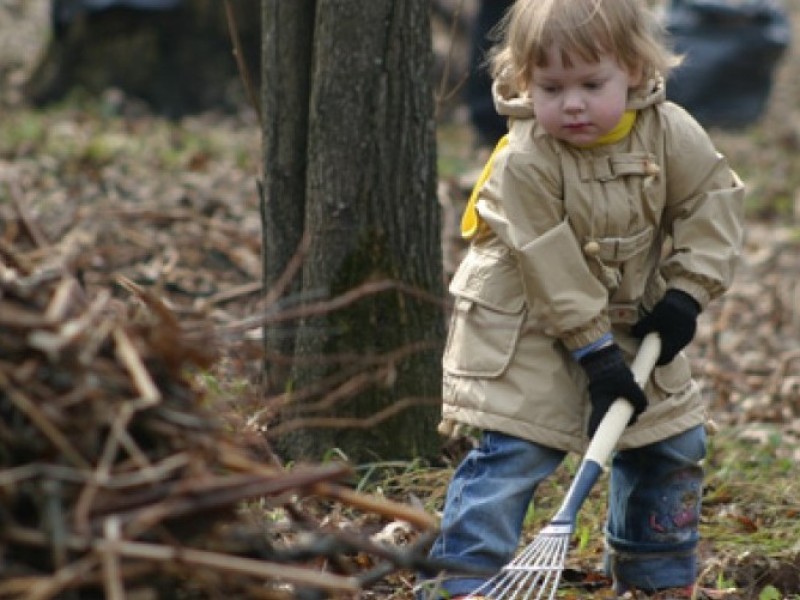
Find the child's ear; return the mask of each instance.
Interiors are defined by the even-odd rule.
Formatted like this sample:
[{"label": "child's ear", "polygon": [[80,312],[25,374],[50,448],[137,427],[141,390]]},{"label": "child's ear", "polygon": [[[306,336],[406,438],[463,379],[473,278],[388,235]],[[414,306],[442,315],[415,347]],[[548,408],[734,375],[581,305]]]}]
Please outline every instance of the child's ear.
[{"label": "child's ear", "polygon": [[644,70],[643,65],[638,64],[634,67],[628,69],[629,83],[629,88],[633,89],[639,87],[643,83],[644,75]]}]

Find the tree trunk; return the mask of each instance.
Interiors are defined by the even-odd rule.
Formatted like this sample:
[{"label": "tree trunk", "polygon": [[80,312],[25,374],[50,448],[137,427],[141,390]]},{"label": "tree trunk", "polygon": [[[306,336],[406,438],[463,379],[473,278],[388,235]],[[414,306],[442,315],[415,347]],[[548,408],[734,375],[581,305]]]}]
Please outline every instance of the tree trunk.
[{"label": "tree trunk", "polygon": [[[300,295],[307,300],[335,297],[370,281],[393,280],[440,298],[442,294],[439,218],[435,190],[435,130],[431,76],[432,56],[428,4],[423,0],[318,0],[313,20],[313,57],[308,102],[294,102],[291,110],[307,110],[307,135],[304,189],[291,199],[275,199],[275,185],[270,185],[264,206],[291,204],[291,208],[265,210],[265,234],[292,239],[283,250],[297,243],[301,230],[286,231],[289,219],[278,222],[276,210],[288,215],[293,228],[301,221],[293,211],[302,205],[305,230],[310,234],[311,244],[303,266]],[[281,437],[275,445],[288,458],[317,458],[335,446],[352,459],[431,457],[439,446],[435,432],[440,384],[440,353],[443,334],[442,306],[398,289],[364,297],[346,308],[300,322],[294,336],[295,366],[290,384],[298,397],[314,382],[321,391],[306,402],[294,401],[281,416],[282,423],[302,417],[323,416],[364,420],[404,400],[425,399],[426,404],[399,413],[375,426],[299,429]],[[274,124],[265,126],[265,181],[274,181],[281,140],[268,137],[280,133]],[[265,82],[270,80],[269,35],[281,0],[265,0]],[[280,112],[264,110],[280,129]]]},{"label": "tree trunk", "polygon": [[[313,27],[316,0],[262,0],[262,49],[263,55],[262,82],[263,145],[265,162],[262,197],[263,263],[265,287],[269,291],[280,278],[299,246],[305,229],[305,202],[308,119],[307,107],[309,102],[311,65],[313,50]],[[286,380],[291,356],[294,350],[294,335],[283,327],[265,327],[265,380],[268,389],[278,389]],[[281,302],[289,302],[301,292],[299,282],[295,280],[282,295]]]}]

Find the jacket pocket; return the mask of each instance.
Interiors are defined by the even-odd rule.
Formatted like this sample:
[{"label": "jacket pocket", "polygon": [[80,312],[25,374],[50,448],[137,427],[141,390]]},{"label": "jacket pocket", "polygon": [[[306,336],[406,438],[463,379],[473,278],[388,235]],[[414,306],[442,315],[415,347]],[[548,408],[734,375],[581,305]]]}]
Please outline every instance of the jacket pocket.
[{"label": "jacket pocket", "polygon": [[649,261],[655,232],[653,227],[648,226],[637,233],[627,236],[601,237],[594,238],[584,244],[584,248],[593,247],[595,260],[590,262],[598,273],[599,278],[604,284],[612,297],[621,292],[621,298],[629,299],[636,297],[640,294],[641,280],[643,276],[642,272]]},{"label": "jacket pocket", "polygon": [[443,370],[452,375],[474,377],[498,377],[505,371],[512,360],[527,312],[516,262],[508,254],[486,253],[472,249],[468,253],[455,275],[450,286],[450,292],[456,296],[443,358]]},{"label": "jacket pocket", "polygon": [[594,238],[597,245],[597,257],[604,262],[617,263],[624,263],[635,257],[640,256],[648,251],[652,244],[654,237],[654,227],[648,226],[641,231],[633,235],[622,237],[608,237]]}]

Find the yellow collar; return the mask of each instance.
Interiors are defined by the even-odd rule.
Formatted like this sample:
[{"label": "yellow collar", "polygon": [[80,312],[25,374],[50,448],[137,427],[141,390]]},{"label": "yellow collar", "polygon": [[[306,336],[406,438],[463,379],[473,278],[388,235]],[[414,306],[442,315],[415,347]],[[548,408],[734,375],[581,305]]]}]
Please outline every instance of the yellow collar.
[{"label": "yellow collar", "polygon": [[581,148],[588,148],[615,143],[626,137],[630,132],[635,122],[637,114],[635,110],[626,110],[615,127],[611,130],[590,144],[580,145]]},{"label": "yellow collar", "polygon": [[[509,143],[508,136],[504,135],[499,141],[486,164],[473,189],[462,217],[461,226],[461,232],[464,239],[471,239],[477,233],[480,223],[480,219],[476,207],[480,190],[491,174],[496,155]],[[578,146],[582,148],[589,148],[614,143],[621,140],[629,134],[636,120],[636,111],[627,109],[613,129],[590,144]]]}]

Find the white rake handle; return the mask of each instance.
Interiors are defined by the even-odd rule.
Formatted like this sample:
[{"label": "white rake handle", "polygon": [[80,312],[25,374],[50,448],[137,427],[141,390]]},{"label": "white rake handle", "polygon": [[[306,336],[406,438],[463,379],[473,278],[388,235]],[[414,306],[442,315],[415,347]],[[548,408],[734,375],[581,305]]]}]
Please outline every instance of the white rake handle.
[{"label": "white rake handle", "polygon": [[[605,465],[615,448],[633,413],[633,407],[630,402],[623,398],[619,398],[611,406],[601,421],[594,435],[584,456],[584,460],[591,460],[600,465]],[[635,381],[642,387],[646,384],[660,354],[661,348],[660,339],[656,333],[651,333],[644,337],[636,356],[631,366]]]}]

